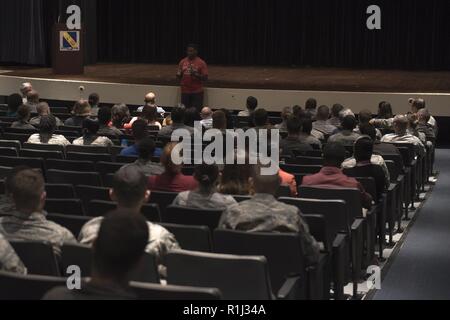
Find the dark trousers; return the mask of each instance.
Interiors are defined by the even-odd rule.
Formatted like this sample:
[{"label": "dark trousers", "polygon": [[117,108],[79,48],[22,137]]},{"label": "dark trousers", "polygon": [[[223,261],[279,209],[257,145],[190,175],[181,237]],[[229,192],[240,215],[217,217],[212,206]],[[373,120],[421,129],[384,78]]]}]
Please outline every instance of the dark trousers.
[{"label": "dark trousers", "polygon": [[181,103],[188,109],[191,108],[195,108],[199,114],[202,108],[203,108],[204,94],[203,92],[199,93],[192,93],[190,94],[186,93],[182,93],[181,99]]}]

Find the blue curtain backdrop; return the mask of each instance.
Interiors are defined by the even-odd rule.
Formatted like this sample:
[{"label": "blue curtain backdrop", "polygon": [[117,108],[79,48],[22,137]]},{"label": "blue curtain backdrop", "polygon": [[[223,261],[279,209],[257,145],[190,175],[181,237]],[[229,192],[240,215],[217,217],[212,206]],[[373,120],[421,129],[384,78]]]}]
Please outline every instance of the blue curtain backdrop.
[{"label": "blue curtain backdrop", "polygon": [[[86,34],[85,57],[88,64],[96,61],[138,63],[172,63],[177,62],[187,43],[193,41],[200,45],[202,55],[210,63],[232,65],[273,65],[296,66],[450,70],[450,1],[446,0],[0,0],[0,62],[14,62],[28,64],[48,64],[50,60],[50,43],[51,27],[58,17],[61,4],[65,8],[70,4],[80,4],[83,10],[82,18]],[[382,10],[382,30],[370,31],[366,28],[367,6],[378,4]]]}]

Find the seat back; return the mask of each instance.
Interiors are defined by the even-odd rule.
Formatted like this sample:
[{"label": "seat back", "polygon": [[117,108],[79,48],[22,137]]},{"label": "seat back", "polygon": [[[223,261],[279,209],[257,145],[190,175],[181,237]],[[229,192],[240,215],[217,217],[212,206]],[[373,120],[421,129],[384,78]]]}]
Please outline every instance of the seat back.
[{"label": "seat back", "polygon": [[397,165],[396,165],[394,161],[389,160],[385,161],[385,162],[388,169],[391,182],[396,182],[401,172]]},{"label": "seat back", "polygon": [[91,217],[96,217],[103,216],[110,212],[115,210],[117,208],[117,204],[111,201],[91,200],[89,203],[88,208],[87,215]]},{"label": "seat back", "polygon": [[101,186],[101,182],[100,175],[96,172],[86,172],[68,171],[56,170],[52,169],[47,171],[47,179],[48,183],[57,183],[78,185],[84,185]]},{"label": "seat back", "polygon": [[13,169],[12,167],[6,167],[0,166],[0,178],[1,180],[5,180],[11,173]]},{"label": "seat back", "polygon": [[15,148],[17,151],[21,149],[21,142],[19,141],[4,140],[0,140],[0,147],[13,148]]},{"label": "seat back", "polygon": [[47,219],[56,223],[68,229],[76,237],[79,235],[82,228],[86,223],[92,219],[91,217],[60,214],[48,214]]},{"label": "seat back", "polygon": [[0,156],[9,157],[17,157],[19,155],[18,150],[14,147],[0,147]]},{"label": "seat back", "polygon": [[205,226],[200,226],[180,225],[174,224],[162,223],[161,225],[174,235],[181,247],[186,250],[196,251],[203,252],[212,252],[212,241],[211,232],[209,228]]},{"label": "seat back", "polygon": [[64,158],[64,154],[60,151],[49,151],[39,150],[25,149],[21,149],[18,154],[22,157],[36,158],[51,159],[62,159]]},{"label": "seat back", "polygon": [[28,271],[28,274],[42,275],[53,276],[59,276],[60,274],[56,257],[53,248],[51,244],[46,242],[30,241],[22,241],[16,240],[10,242],[12,246],[24,264]]},{"label": "seat back", "polygon": [[45,294],[53,288],[66,285],[66,279],[58,277],[34,275],[22,275],[0,271],[0,300],[41,300]]},{"label": "seat back", "polygon": [[45,204],[45,210],[50,213],[66,214],[71,215],[84,215],[84,211],[83,209],[81,200],[77,199],[46,199]]},{"label": "seat back", "polygon": [[45,187],[47,198],[52,199],[75,199],[75,194],[73,186],[70,184],[46,184]]},{"label": "seat back", "polygon": [[68,276],[67,271],[69,267],[75,265],[79,267],[81,272],[81,277],[90,277],[91,273],[93,254],[91,247],[85,245],[77,244],[66,244],[62,246],[61,259],[61,270],[63,276]]},{"label": "seat back", "polygon": [[[214,231],[213,239],[215,252],[230,254],[241,255],[264,256],[268,262],[268,266],[272,287],[274,292],[278,292],[287,278],[293,275],[300,276],[300,279],[306,280],[307,276],[306,271],[306,260],[304,255],[300,238],[298,234],[278,233],[254,233],[219,229]],[[307,286],[304,281],[302,288],[305,299]]]},{"label": "seat back", "polygon": [[99,153],[89,153],[71,152],[67,152],[67,158],[68,160],[81,161],[91,161],[96,163],[101,161],[106,162],[112,162],[112,155],[108,153],[103,154]]},{"label": "seat back", "polygon": [[22,166],[26,166],[35,169],[39,169],[44,172],[45,165],[44,167],[44,162],[42,158],[34,158],[14,157],[10,157],[0,156],[0,166],[11,167]]},{"label": "seat back", "polygon": [[137,295],[140,300],[152,300],[150,301],[158,300],[181,301],[192,300],[196,301],[219,300],[221,299],[221,294],[219,290],[215,288],[203,288],[182,286],[178,286],[154,284],[138,282],[130,282],[130,287]]},{"label": "seat back", "polygon": [[68,145],[66,148],[66,152],[84,153],[97,154],[108,154],[110,150],[109,151],[109,147],[101,146],[88,146],[72,145]]},{"label": "seat back", "polygon": [[160,223],[162,220],[161,214],[159,209],[159,205],[157,204],[149,203],[151,204],[144,204],[141,209],[141,212],[148,221],[156,223]]},{"label": "seat back", "polygon": [[70,171],[91,172],[95,172],[95,165],[93,162],[89,161],[78,161],[66,160],[52,159],[48,159],[44,162],[46,163],[46,168],[49,169],[61,170]]},{"label": "seat back", "polygon": [[166,208],[172,204],[178,194],[179,193],[173,192],[153,191],[152,190],[150,197],[149,202],[158,204],[162,215],[164,215]]},{"label": "seat back", "polygon": [[29,139],[30,135],[29,134],[13,133],[3,133],[2,138],[3,140],[7,140],[20,141],[21,143],[25,143]]},{"label": "seat back", "polygon": [[278,201],[291,205],[296,206],[302,214],[309,215],[321,215],[325,218],[327,233],[327,242],[326,247],[329,248],[338,233],[342,232],[349,233],[351,220],[348,215],[349,213],[347,209],[345,201],[341,200],[324,200],[300,198],[279,198]]},{"label": "seat back", "polygon": [[179,224],[190,225],[196,225],[205,226],[209,227],[211,231],[217,228],[221,217],[224,210],[210,210],[193,208],[189,208],[172,205],[168,207],[163,215],[163,222]]},{"label": "seat back", "polygon": [[201,287],[210,287],[220,289],[225,300],[268,300],[272,299],[272,295],[266,257],[258,256],[241,256],[195,252],[189,251],[176,250],[169,253],[167,257],[168,284],[175,285]]},{"label": "seat back", "polygon": [[84,208],[87,209],[91,200],[95,200],[110,201],[111,199],[110,200],[109,188],[92,186],[82,185],[78,185],[74,187],[76,192],[77,197],[81,199],[83,203]]},{"label": "seat back", "polygon": [[306,165],[323,166],[323,158],[321,157],[313,157],[301,156],[297,156],[297,157],[289,159],[288,162],[292,164],[302,165]]},{"label": "seat back", "polygon": [[321,188],[300,186],[299,191],[299,195],[303,198],[313,199],[330,200],[341,200],[345,201],[348,212],[348,215],[350,223],[351,224],[355,218],[362,217],[362,205],[361,200],[360,191],[356,189],[334,188]]},{"label": "seat back", "polygon": [[96,166],[96,170],[101,173],[102,177],[108,174],[115,173],[126,164],[125,163],[107,162],[97,162]]},{"label": "seat back", "polygon": [[281,164],[280,167],[282,170],[292,174],[315,174],[319,172],[322,168],[322,166],[318,165],[293,165]]},{"label": "seat back", "polygon": [[60,145],[46,144],[40,144],[24,143],[23,146],[24,149],[32,150],[49,151],[58,151],[62,153],[65,153],[65,149],[64,146]]}]

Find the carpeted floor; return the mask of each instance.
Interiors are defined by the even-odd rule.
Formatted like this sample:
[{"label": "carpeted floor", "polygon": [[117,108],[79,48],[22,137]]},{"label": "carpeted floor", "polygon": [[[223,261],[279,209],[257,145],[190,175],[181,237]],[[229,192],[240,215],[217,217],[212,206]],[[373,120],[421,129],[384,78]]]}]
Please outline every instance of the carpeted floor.
[{"label": "carpeted floor", "polygon": [[[422,92],[431,93],[450,92],[450,72],[414,71],[386,70],[364,70],[335,68],[263,67],[241,66],[224,66],[210,65],[209,70],[210,79],[207,84],[209,87],[288,90],[345,91],[356,92]],[[171,85],[179,85],[175,77],[177,66],[160,64],[109,64],[101,63],[85,67],[85,74],[81,76],[58,76],[53,74],[51,69],[47,68],[13,67],[7,67],[1,68],[12,70],[7,75],[36,78],[64,79],[136,84]]]},{"label": "carpeted floor", "polygon": [[421,210],[420,214],[388,272],[386,277],[382,283],[382,289],[375,294],[374,300],[433,300],[450,299],[450,178],[450,149],[437,150],[436,169],[440,171],[438,181],[430,197]]}]

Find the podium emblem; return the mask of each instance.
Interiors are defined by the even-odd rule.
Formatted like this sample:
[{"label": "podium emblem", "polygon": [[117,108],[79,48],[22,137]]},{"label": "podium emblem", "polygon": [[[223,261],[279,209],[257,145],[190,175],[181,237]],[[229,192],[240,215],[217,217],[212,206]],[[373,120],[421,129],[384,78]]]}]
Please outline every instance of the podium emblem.
[{"label": "podium emblem", "polygon": [[78,31],[60,31],[60,51],[80,51],[80,32]]}]

